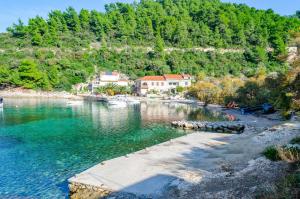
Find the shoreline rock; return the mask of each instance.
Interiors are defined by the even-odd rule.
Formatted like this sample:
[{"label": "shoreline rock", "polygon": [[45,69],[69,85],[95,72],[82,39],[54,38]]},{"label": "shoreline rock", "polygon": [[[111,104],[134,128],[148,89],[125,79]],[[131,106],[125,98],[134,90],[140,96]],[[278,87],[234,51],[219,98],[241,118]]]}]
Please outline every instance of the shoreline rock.
[{"label": "shoreline rock", "polygon": [[170,124],[174,127],[177,128],[181,128],[187,130],[205,131],[209,131],[221,133],[228,133],[239,134],[243,133],[246,127],[246,125],[241,122],[236,122],[232,121],[228,122],[224,121],[220,122],[213,122],[193,121],[174,121]]}]

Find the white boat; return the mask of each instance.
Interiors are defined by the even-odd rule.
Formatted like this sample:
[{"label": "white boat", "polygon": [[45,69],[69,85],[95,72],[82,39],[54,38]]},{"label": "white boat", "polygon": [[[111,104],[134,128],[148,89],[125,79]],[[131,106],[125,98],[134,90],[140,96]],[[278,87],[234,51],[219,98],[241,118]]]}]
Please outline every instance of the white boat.
[{"label": "white boat", "polygon": [[114,108],[120,108],[127,107],[127,105],[126,101],[116,100],[118,99],[113,99],[108,101],[108,105],[109,105]]},{"label": "white boat", "polygon": [[130,104],[140,104],[140,101],[136,99],[128,98],[127,99],[127,103]]},{"label": "white boat", "polygon": [[69,101],[68,100],[67,105],[72,106],[78,106],[83,105],[83,101]]}]

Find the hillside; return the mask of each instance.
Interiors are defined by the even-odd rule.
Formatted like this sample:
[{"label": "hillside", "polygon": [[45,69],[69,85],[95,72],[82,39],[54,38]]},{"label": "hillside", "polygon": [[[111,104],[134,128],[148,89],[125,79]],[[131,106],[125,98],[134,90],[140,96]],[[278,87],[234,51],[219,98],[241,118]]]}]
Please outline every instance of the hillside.
[{"label": "hillside", "polygon": [[218,0],[143,0],[139,3],[129,4],[120,3],[105,5],[106,12],[90,11],[83,9],[78,13],[71,7],[64,11],[52,11],[46,20],[38,16],[29,20],[27,26],[21,21],[9,28],[7,33],[0,34],[0,81],[1,87],[20,86],[27,88],[50,90],[69,90],[73,84],[86,81],[96,70],[109,70],[116,69],[128,74],[133,79],[140,76],[167,73],[189,73],[193,74],[204,73],[210,76],[220,77],[229,74],[236,76],[244,75],[253,76],[259,67],[267,70],[285,72],[289,66],[281,61],[286,54],[286,48],[290,41],[290,34],[299,31],[300,21],[297,17],[284,17],[276,14],[271,10],[264,11],[251,8],[245,5],[222,3]]}]

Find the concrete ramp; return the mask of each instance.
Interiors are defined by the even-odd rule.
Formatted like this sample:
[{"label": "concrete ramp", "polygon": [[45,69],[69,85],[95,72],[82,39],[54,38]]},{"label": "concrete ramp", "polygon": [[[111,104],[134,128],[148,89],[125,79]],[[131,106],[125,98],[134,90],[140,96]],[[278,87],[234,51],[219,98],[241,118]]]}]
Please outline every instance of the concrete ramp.
[{"label": "concrete ramp", "polygon": [[218,158],[203,162],[203,158],[207,155],[207,151],[216,146],[224,145],[223,138],[230,136],[225,134],[203,133],[193,133],[140,151],[124,156],[107,161],[101,163],[69,179],[69,183],[71,198],[97,198],[114,193],[123,194],[131,194],[135,196],[139,196],[155,198],[159,197],[166,190],[170,187],[181,182],[188,183],[193,183],[200,180],[208,167],[213,167],[214,163]]}]

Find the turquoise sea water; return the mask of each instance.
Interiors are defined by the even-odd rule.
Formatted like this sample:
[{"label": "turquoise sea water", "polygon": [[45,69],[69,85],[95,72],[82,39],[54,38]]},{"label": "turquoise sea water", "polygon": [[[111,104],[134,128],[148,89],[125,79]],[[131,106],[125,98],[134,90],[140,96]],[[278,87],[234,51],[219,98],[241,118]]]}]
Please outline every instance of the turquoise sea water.
[{"label": "turquoise sea water", "polygon": [[176,130],[170,127],[169,122],[173,120],[186,119],[199,119],[219,120],[219,115],[190,106],[177,104],[145,103],[122,109],[112,109],[99,102],[85,102],[83,106],[67,106],[66,100],[24,99],[5,99],[5,108],[0,110],[0,198],[68,198],[67,179],[80,172],[102,161],[116,157],[184,135],[184,131]]}]

